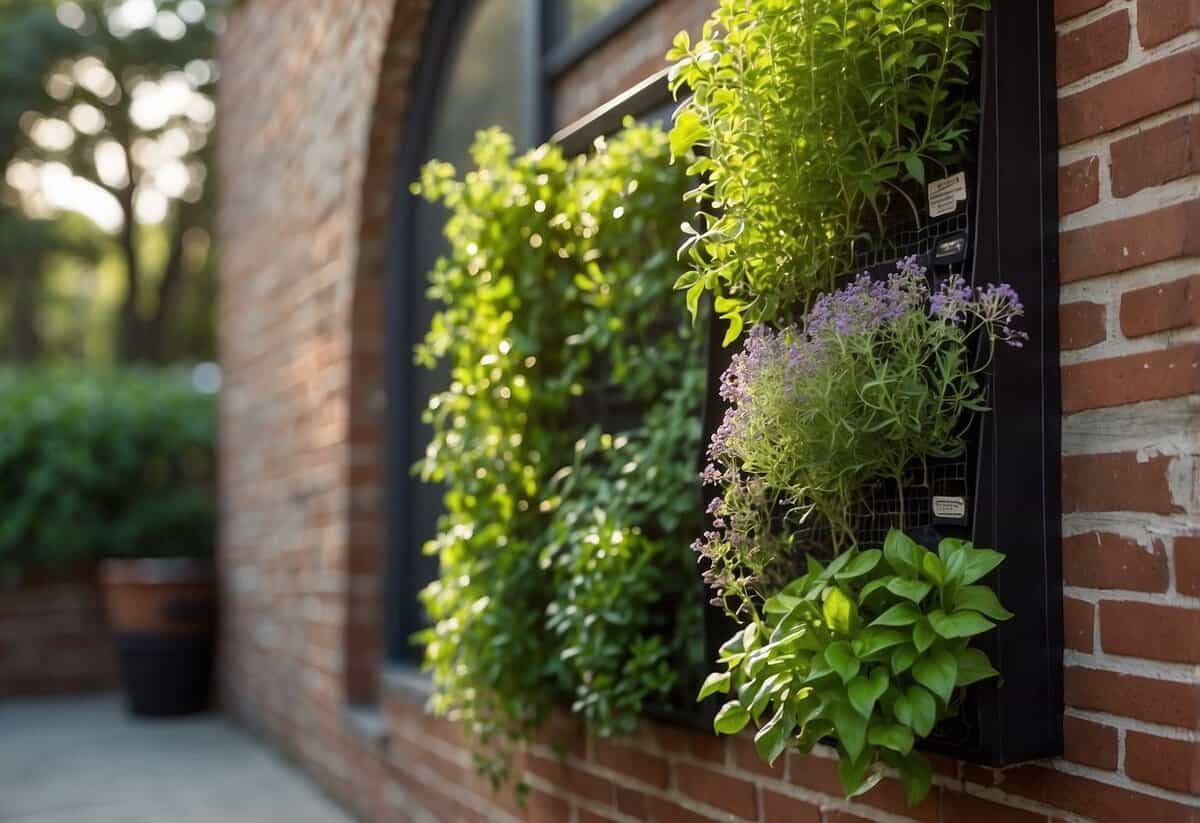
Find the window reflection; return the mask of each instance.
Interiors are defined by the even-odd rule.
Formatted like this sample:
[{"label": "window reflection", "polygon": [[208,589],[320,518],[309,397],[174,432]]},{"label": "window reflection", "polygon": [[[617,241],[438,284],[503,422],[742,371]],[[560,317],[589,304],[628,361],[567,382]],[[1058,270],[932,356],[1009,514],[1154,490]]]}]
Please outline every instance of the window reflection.
[{"label": "window reflection", "polygon": [[559,38],[561,42],[569,40],[583,33],[586,29],[622,4],[625,0],[562,0],[561,5]]}]

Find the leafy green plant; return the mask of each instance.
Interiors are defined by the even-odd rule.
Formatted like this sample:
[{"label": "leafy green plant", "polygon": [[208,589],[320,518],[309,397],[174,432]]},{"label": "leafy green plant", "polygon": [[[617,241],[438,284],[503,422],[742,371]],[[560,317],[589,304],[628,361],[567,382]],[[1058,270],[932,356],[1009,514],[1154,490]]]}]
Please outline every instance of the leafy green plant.
[{"label": "leafy green plant", "polygon": [[[714,526],[695,547],[709,561],[708,578],[735,614],[778,589],[795,566],[795,557],[802,552],[832,548],[833,553],[860,542],[854,517],[866,490],[884,480],[893,482],[899,499],[899,525],[904,523],[905,485],[930,457],[954,458],[963,454],[965,434],[975,414],[987,408],[987,374],[997,342],[1020,346],[1025,335],[1012,326],[1023,310],[1015,291],[1003,284],[974,289],[955,276],[931,290],[924,269],[913,259],[904,259],[890,279],[873,281],[865,275],[817,301],[803,324],[776,331],[760,326],[753,330],[722,379],[721,395],[730,405],[710,444],[705,479],[722,490],[710,509]],[[829,531],[828,545],[808,546],[797,540],[815,525]]]},{"label": "leafy green plant", "polygon": [[733,695],[715,717],[714,728],[720,734],[736,734],[753,721],[758,754],[771,763],[790,746],[807,753],[822,739],[832,740],[838,750],[840,780],[847,796],[859,795],[876,785],[883,765],[896,769],[905,786],[909,804],[918,804],[930,789],[931,767],[913,746],[952,713],[963,687],[997,675],[986,654],[969,642],[1011,615],[981,580],[1003,562],[1003,555],[954,539],[942,539],[935,554],[893,529],[881,550],[849,550],[838,555],[827,567],[810,558],[808,572],[765,601],[762,612],[721,647],[719,662],[725,669],[708,676],[699,698],[718,693]]},{"label": "leafy green plant", "polygon": [[85,373],[68,369],[0,372],[0,570],[64,567],[108,557],[199,556],[211,554],[215,533],[215,480],[213,468],[216,427],[215,398],[197,392],[175,374],[140,371]]},{"label": "leafy green plant", "polygon": [[671,84],[677,94],[688,88],[692,95],[678,110],[671,136],[672,149],[680,156],[702,148],[689,170],[703,179],[688,195],[696,204],[695,218],[683,227],[688,236],[681,249],[693,268],[677,280],[694,314],[705,289],[716,296],[716,311],[729,322],[726,344],[740,335],[743,323],[778,320],[794,308],[804,309],[815,292],[832,287],[834,277],[846,272],[871,235],[880,236],[899,208],[920,223],[921,187],[930,168],[941,168],[959,159],[978,107],[963,92],[981,35],[977,25],[988,0],[724,0],[705,25],[702,38],[693,45],[685,32],[678,35],[667,58],[674,62]]},{"label": "leafy green plant", "polygon": [[444,485],[445,514],[429,550],[440,558],[440,577],[421,595],[432,625],[418,636],[435,686],[433,709],[457,719],[480,744],[478,765],[497,785],[511,777],[511,749],[537,732],[554,706],[569,705],[601,736],[629,731],[645,701],[661,698],[675,686],[678,660],[698,656],[678,606],[692,599],[691,558],[675,534],[695,526],[699,497],[693,466],[700,449],[699,405],[702,397],[702,337],[674,310],[671,287],[679,268],[673,254],[687,182],[683,168],[670,165],[668,140],[663,130],[629,124],[587,156],[569,159],[550,144],[516,156],[510,138],[494,130],[479,134],[471,152],[476,168],[460,180],[446,163],[428,164],[414,190],[448,208],[447,251],[430,275],[430,295],[443,304],[416,356],[423,365],[449,364],[450,386],[429,401],[427,417],[435,432],[419,469],[424,479]]}]

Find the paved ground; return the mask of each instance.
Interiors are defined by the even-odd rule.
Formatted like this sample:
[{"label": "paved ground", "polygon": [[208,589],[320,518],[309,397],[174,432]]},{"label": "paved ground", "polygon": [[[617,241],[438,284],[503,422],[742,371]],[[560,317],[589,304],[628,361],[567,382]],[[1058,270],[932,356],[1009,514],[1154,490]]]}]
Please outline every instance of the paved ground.
[{"label": "paved ground", "polygon": [[0,820],[4,823],[317,823],[349,823],[349,819],[298,772],[216,715],[156,722],[135,720],[124,713],[115,697],[39,701],[0,701]]}]

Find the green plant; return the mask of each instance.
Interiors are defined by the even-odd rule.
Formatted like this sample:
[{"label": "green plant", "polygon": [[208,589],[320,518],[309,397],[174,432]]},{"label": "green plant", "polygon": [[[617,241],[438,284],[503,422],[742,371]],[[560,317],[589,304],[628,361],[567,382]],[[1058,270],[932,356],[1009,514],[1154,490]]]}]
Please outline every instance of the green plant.
[{"label": "green plant", "polygon": [[418,636],[435,686],[433,709],[458,719],[481,744],[478,765],[497,785],[510,777],[511,748],[536,732],[556,705],[571,705],[598,735],[630,730],[644,701],[663,697],[675,685],[677,660],[695,655],[694,642],[677,616],[680,590],[690,588],[689,555],[674,533],[694,526],[698,488],[691,467],[699,450],[703,339],[672,307],[671,284],[679,268],[672,253],[687,183],[683,169],[669,164],[667,136],[660,129],[631,124],[588,156],[570,159],[550,144],[516,156],[510,138],[493,130],[478,135],[471,154],[477,168],[460,180],[446,163],[426,166],[415,191],[448,207],[447,250],[430,275],[430,295],[443,304],[416,356],[426,367],[448,361],[451,385],[430,399],[427,416],[435,432],[419,469],[425,480],[444,484],[446,512],[429,550],[440,557],[440,577],[421,595],[432,625]]},{"label": "green plant", "polygon": [[[776,590],[795,566],[795,557],[802,552],[832,548],[833,553],[860,542],[854,518],[866,490],[883,481],[892,481],[899,499],[899,525],[904,522],[905,486],[915,472],[922,479],[928,457],[954,458],[963,454],[965,433],[977,412],[987,409],[987,373],[997,341],[1019,346],[1025,335],[1011,326],[1023,311],[1015,291],[1003,284],[974,289],[953,277],[931,291],[924,269],[913,259],[904,259],[890,279],[873,281],[865,275],[816,301],[804,324],[774,331],[760,325],[753,330],[722,379],[721,395],[730,405],[710,444],[706,480],[722,489],[710,509],[715,525],[695,547],[710,561],[708,578],[735,613]],[[829,532],[822,546],[805,545],[799,538],[815,528]]]},{"label": "green plant", "polygon": [[708,676],[699,698],[720,692],[734,695],[718,712],[713,725],[719,734],[736,734],[753,721],[758,754],[771,763],[790,746],[807,753],[821,739],[832,739],[838,751],[840,780],[847,796],[862,794],[879,781],[879,765],[894,767],[904,783],[909,804],[918,804],[930,790],[931,768],[913,746],[953,711],[962,688],[997,675],[985,653],[969,644],[971,639],[1010,617],[989,587],[977,584],[1003,561],[1002,554],[953,539],[942,540],[935,555],[896,530],[890,531],[882,551],[849,549],[824,567],[810,557],[808,572],[765,601],[762,612],[721,647],[719,661],[725,670]]},{"label": "green plant", "polygon": [[693,94],[678,110],[670,139],[677,154],[703,149],[689,169],[703,179],[688,195],[696,204],[695,218],[683,228],[688,235],[681,249],[693,267],[678,280],[693,314],[705,289],[716,295],[716,311],[729,322],[727,344],[739,335],[744,323],[778,320],[794,308],[804,309],[815,292],[832,286],[834,277],[847,271],[871,235],[881,236],[898,205],[919,222],[920,189],[929,167],[943,167],[959,159],[978,107],[963,92],[980,35],[976,23],[988,0],[722,0],[694,46],[685,32],[678,35],[667,59],[673,61],[672,89]]},{"label": "green plant", "polygon": [[0,374],[0,570],[60,567],[107,557],[205,555],[212,552],[215,530],[215,479],[213,470],[216,424],[214,397],[198,393],[176,375],[141,370],[91,374],[68,370],[8,371]]}]

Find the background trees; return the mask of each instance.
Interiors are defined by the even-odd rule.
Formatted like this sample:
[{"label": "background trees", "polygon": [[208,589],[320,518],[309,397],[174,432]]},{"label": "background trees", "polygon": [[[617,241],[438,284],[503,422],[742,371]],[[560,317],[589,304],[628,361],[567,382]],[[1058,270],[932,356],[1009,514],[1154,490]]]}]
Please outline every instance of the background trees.
[{"label": "background trees", "polygon": [[0,314],[0,350],[6,359],[22,361],[59,356],[156,362],[205,359],[212,356],[214,294],[208,164],[214,116],[213,90],[217,72],[212,56],[221,5],[213,0],[0,0],[0,243],[0,300],[9,310]]}]

